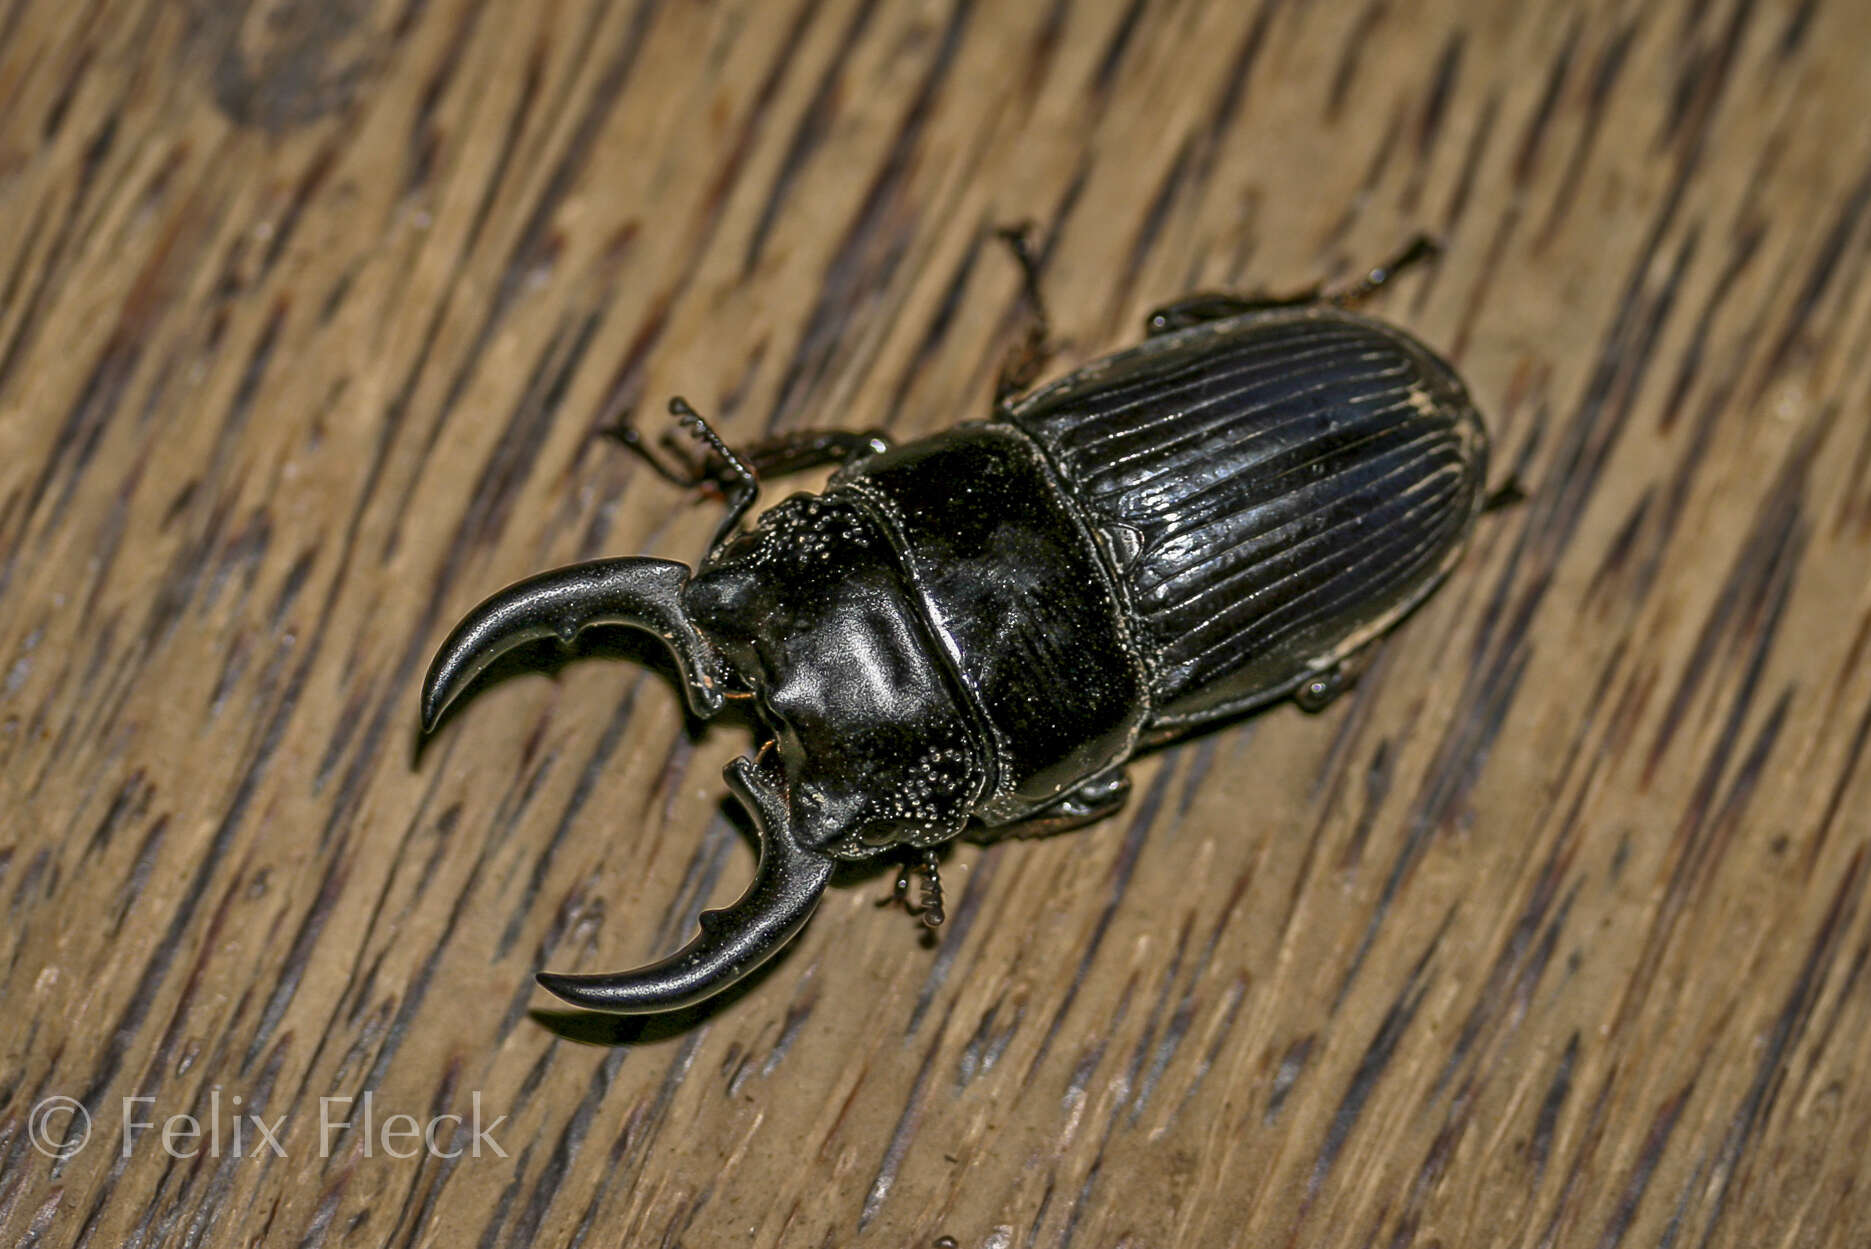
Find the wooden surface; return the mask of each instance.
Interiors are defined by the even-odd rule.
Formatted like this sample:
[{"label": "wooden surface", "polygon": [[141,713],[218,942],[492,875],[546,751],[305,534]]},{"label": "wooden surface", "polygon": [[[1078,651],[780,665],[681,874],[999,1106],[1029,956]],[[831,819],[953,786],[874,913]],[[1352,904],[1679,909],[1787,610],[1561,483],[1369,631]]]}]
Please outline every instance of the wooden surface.
[{"label": "wooden surface", "polygon": [[[1242,4],[293,0],[269,4],[0,2],[0,1168],[0,1241],[34,1245],[933,1245],[1863,1245],[1871,1242],[1871,662],[1870,8],[1856,0]],[[669,679],[617,638],[487,684],[417,759],[416,687],[449,623],[518,575],[602,552],[698,557],[717,519],[592,431],[685,393],[737,441],[817,421],[925,432],[986,411],[997,361],[1022,330],[1016,275],[990,232],[1020,217],[1040,222],[1063,368],[1136,340],[1146,308],[1198,285],[1290,287],[1355,272],[1422,227],[1450,252],[1374,305],[1457,361],[1532,499],[1490,519],[1445,589],[1393,639],[1357,691],[1315,718],[1288,706],[1140,762],[1129,810],[1077,835],[950,854],[951,924],[924,949],[877,871],[843,874],[791,956],[716,1007],[642,1023],[564,1016],[530,982],[535,968],[611,970],[667,950],[752,867],[718,775],[745,732],[689,733]],[[477,1100],[494,1150],[441,1123],[433,1155],[387,1116],[471,1115]],[[219,1141],[160,1133],[188,1113]],[[277,1123],[277,1155],[242,1117]]]}]

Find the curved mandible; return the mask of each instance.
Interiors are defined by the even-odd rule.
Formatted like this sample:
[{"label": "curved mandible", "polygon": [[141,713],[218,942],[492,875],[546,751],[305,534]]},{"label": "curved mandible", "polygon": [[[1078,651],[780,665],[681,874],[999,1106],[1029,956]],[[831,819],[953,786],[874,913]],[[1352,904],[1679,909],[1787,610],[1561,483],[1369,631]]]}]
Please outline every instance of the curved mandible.
[{"label": "curved mandible", "polygon": [[448,706],[496,657],[524,643],[554,636],[569,644],[586,627],[608,624],[632,626],[658,635],[681,661],[687,700],[696,714],[707,719],[724,704],[728,665],[690,623],[679,597],[691,570],[679,562],[642,557],[595,560],[539,574],[506,587],[472,609],[455,628],[432,660],[422,691],[423,732],[432,731]]},{"label": "curved mandible", "polygon": [[753,815],[759,836],[760,857],[754,880],[742,896],[725,909],[703,911],[699,918],[701,933],[673,955],[648,966],[624,973],[581,975],[538,973],[538,983],[567,1002],[587,1009],[624,1014],[650,1013],[693,1005],[728,988],[774,955],[804,926],[824,893],[834,861],[822,852],[798,845],[789,819],[784,795],[776,780],[760,775],[754,762],[744,757],[731,761],[724,771],[727,782]]}]

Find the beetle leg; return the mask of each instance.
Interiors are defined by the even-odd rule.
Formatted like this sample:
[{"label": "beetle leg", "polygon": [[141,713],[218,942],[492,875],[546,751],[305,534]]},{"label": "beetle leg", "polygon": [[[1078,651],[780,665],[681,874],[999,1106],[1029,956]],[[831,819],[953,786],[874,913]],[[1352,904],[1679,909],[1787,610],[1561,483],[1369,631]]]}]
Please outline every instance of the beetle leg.
[{"label": "beetle leg", "polygon": [[1307,713],[1319,713],[1351,687],[1369,666],[1382,639],[1378,638],[1358,647],[1330,666],[1311,673],[1294,689],[1292,696],[1296,704]]},{"label": "beetle leg", "polygon": [[1123,806],[1131,791],[1131,782],[1127,773],[1118,771],[1104,774],[1087,781],[1035,814],[1018,822],[999,827],[970,831],[969,835],[978,841],[990,842],[1008,838],[1033,839],[1071,831],[1112,815]]},{"label": "beetle leg", "polygon": [[900,863],[891,894],[877,900],[876,905],[880,907],[895,905],[900,905],[907,911],[914,913],[914,905],[911,900],[912,874],[912,863],[906,858]]},{"label": "beetle leg", "polygon": [[[859,431],[806,429],[784,433],[742,449],[740,455],[761,475],[782,475],[805,471],[831,464],[841,465],[862,460],[889,450],[893,443],[884,431],[877,429]],[[715,466],[711,461],[709,468],[711,477]]]},{"label": "beetle leg", "polygon": [[1375,293],[1399,274],[1442,255],[1442,245],[1434,237],[1425,233],[1417,233],[1400,252],[1350,284],[1324,294],[1324,299],[1342,308],[1353,308]]},{"label": "beetle leg", "polygon": [[1483,501],[1481,509],[1483,514],[1489,513],[1514,506],[1525,501],[1528,497],[1516,474],[1511,474],[1501,485],[1490,492]]},{"label": "beetle leg", "polygon": [[674,462],[673,467],[652,454],[640,435],[633,427],[623,426],[607,431],[646,461],[658,475],[675,484],[690,487],[709,484],[718,488],[728,504],[728,511],[718,528],[713,542],[717,546],[731,535],[759,496],[758,469],[729,447],[712,427],[682,396],[672,396],[668,404],[669,413],[705,448],[700,463],[673,447],[664,448]]},{"label": "beetle leg", "polygon": [[669,402],[669,412],[698,440],[710,448],[726,468],[720,481],[729,509],[717,529],[712,545],[721,545],[733,534],[758,497],[758,480],[754,470],[720,438],[711,425],[680,396],[672,396]]},{"label": "beetle leg", "polygon": [[[860,431],[810,429],[786,432],[737,449],[736,455],[758,477],[777,476],[861,460],[891,449],[892,441],[880,428]],[[663,479],[684,488],[703,487],[724,495],[734,476],[728,463],[711,452],[696,457],[677,444],[672,434],[663,437],[661,455],[653,454],[640,434],[632,427],[620,426],[606,431],[644,460]]]},{"label": "beetle leg", "polygon": [[1319,302],[1322,297],[1321,288],[1315,285],[1299,293],[1286,296],[1274,296],[1260,293],[1234,294],[1223,292],[1201,292],[1186,296],[1152,310],[1146,318],[1146,336],[1156,337],[1210,321],[1227,319],[1255,311],[1281,307],[1299,306]]},{"label": "beetle leg", "polygon": [[925,847],[919,865],[922,877],[922,890],[914,913],[920,917],[926,929],[937,929],[945,922],[946,914],[939,869],[939,857],[934,847]]},{"label": "beetle leg", "polygon": [[1291,294],[1203,292],[1184,297],[1151,311],[1146,320],[1146,334],[1152,338],[1208,321],[1226,319],[1256,311],[1326,302],[1342,308],[1355,308],[1399,274],[1441,254],[1441,245],[1430,235],[1419,233],[1395,256],[1343,287],[1331,290],[1318,283]]},{"label": "beetle leg", "polygon": [[678,445],[672,432],[659,440],[663,450],[661,454],[653,453],[648,443],[634,426],[626,423],[593,431],[598,434],[615,439],[636,455],[666,482],[685,488],[695,488],[707,484],[711,479],[706,458],[695,457]]},{"label": "beetle leg", "polygon": [[1025,222],[997,229],[996,235],[1009,246],[1022,275],[1022,296],[1032,317],[1021,339],[1010,349],[1000,368],[996,386],[996,405],[1032,387],[1056,349],[1051,338],[1050,321],[1039,285],[1040,257],[1036,256],[1031,241],[1032,223]]}]

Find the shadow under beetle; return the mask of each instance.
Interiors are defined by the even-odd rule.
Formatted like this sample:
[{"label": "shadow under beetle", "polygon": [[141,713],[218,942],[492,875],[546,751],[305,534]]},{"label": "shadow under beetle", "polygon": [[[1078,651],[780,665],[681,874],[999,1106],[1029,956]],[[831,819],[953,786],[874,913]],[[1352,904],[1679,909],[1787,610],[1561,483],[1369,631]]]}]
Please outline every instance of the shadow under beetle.
[{"label": "shadow under beetle", "polygon": [[[1023,233],[1010,231],[1037,327],[1005,371],[994,415],[897,448],[879,433],[806,432],[736,454],[679,398],[670,408],[711,452],[685,473],[647,459],[673,480],[718,485],[729,510],[699,570],[654,557],[605,559],[544,573],[502,590],[469,613],[436,654],[421,697],[424,731],[498,654],[531,640],[617,623],[656,633],[677,656],[689,706],[706,719],[732,700],[750,700],[767,740],[724,772],[758,827],[760,862],[748,891],[726,909],[701,913],[699,935],[671,957],[625,974],[538,975],[544,987],[577,1006],[629,1014],[685,1007],[721,991],[760,965],[805,925],[838,861],[918,854],[936,901],[924,919],[940,922],[933,849],[969,827],[988,837],[1058,832],[1110,815],[1126,800],[1130,757],[1214,721],[1287,696],[1317,710],[1354,676],[1372,643],[1430,593],[1457,559],[1486,500],[1488,436],[1453,368],[1407,333],[1348,310],[1400,268],[1432,252],[1426,239],[1338,295],[1192,295],[1150,315],[1147,340],[1019,398],[1044,359],[1045,322]],[[824,494],[791,496],[743,531],[758,474],[841,462]]]}]

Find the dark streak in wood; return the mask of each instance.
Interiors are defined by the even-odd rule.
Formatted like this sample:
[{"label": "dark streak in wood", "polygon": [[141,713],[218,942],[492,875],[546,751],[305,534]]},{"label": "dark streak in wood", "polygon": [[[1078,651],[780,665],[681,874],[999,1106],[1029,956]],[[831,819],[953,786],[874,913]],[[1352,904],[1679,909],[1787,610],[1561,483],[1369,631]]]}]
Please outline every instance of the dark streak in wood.
[{"label": "dark streak in wood", "polygon": [[[1473,196],[1475,183],[1484,155],[1488,148],[1499,112],[1500,98],[1499,93],[1491,93],[1484,104],[1465,153],[1460,173],[1442,215],[1441,232],[1445,240],[1452,239],[1466,214]],[[1419,313],[1430,285],[1426,282],[1412,310]]]},{"label": "dark streak in wood", "polygon": [[1084,945],[1071,980],[1055,1010],[1026,1073],[1026,1081],[1031,1082],[1058,1036],[1108,932],[1136,866],[1139,854],[1163,806],[1173,768],[1166,765],[1161,768],[1134,808],[1129,827],[1109,874],[1109,886],[1105,904]]},{"label": "dark streak in wood", "polygon": [[[771,185],[741,261],[744,280],[758,266],[769,235],[796,180],[825,141],[840,103],[845,63],[868,28],[876,10],[876,0],[861,0],[842,32],[839,45],[797,125]],[[788,39],[789,48],[802,37],[809,18],[816,13],[816,5],[808,5],[802,11]]]},{"label": "dark streak in wood", "polygon": [[1632,22],[1622,27],[1608,39],[1593,68],[1581,129],[1543,224],[1536,233],[1540,250],[1547,246],[1572,205],[1590,155],[1602,129],[1611,95],[1620,77],[1636,32],[1636,23]]},{"label": "dark streak in wood", "polygon": [[1779,336],[1770,352],[1753,396],[1757,402],[1769,382],[1782,372],[1814,313],[1835,279],[1847,270],[1841,260],[1871,204],[1871,167],[1867,167],[1841,207],[1817,254]]},{"label": "dark streak in wood", "polygon": [[1549,67],[1546,82],[1540,99],[1529,119],[1513,165],[1513,177],[1517,185],[1524,187],[1532,180],[1549,126],[1556,115],[1563,88],[1569,77],[1583,29],[1581,21],[1575,17]]},{"label": "dark streak in wood", "polygon": [[845,326],[865,313],[892,277],[903,255],[905,218],[914,214],[902,201],[904,187],[973,12],[974,0],[956,0],[937,48],[860,207],[845,230],[785,372],[764,429],[775,433],[803,404],[807,395],[822,382],[833,362]]},{"label": "dark streak in wood", "polygon": [[1685,1104],[1694,1088],[1693,1080],[1666,1100],[1657,1112],[1617,1207],[1611,1216],[1598,1243],[1600,1249],[1613,1249],[1622,1242],[1653,1176],[1660,1157],[1666,1148]]},{"label": "dark streak in wood", "polygon": [[1434,934],[1366,1047],[1333,1116],[1330,1126],[1311,1169],[1302,1209],[1315,1201],[1372,1093],[1381,1080],[1428,991],[1427,968],[1447,928],[1448,919]]},{"label": "dark streak in wood", "polygon": [[1338,60],[1329,91],[1324,116],[1328,123],[1335,122],[1340,118],[1373,33],[1386,14],[1385,0],[1368,0],[1349,29],[1340,47]]},{"label": "dark streak in wood", "polygon": [[1747,1156],[1759,1147],[1758,1130],[1770,1111],[1786,1077],[1789,1052],[1808,1026],[1820,986],[1839,954],[1845,928],[1855,916],[1867,851],[1862,843],[1853,855],[1808,950],[1807,956],[1774,1023],[1747,1091],[1732,1113],[1716,1165],[1715,1191],[1702,1245],[1710,1245],[1727,1211],[1733,1183]]},{"label": "dark streak in wood", "polygon": [[1812,462],[1831,424],[1826,420],[1808,427],[1782,464],[1772,487],[1756,513],[1755,521],[1703,623],[1645,759],[1643,780],[1651,784],[1701,686],[1714,675],[1713,661],[1719,648],[1738,645],[1740,639],[1753,635],[1759,647],[1769,638],[1764,625],[1774,614],[1769,604],[1784,598],[1806,540],[1801,498]]},{"label": "dark streak in wood", "polygon": [[1579,1054],[1579,1034],[1575,1031],[1569,1038],[1542,1099],[1533,1134],[1528,1145],[1528,1154],[1533,1170],[1532,1187],[1537,1187],[1543,1178],[1552,1149],[1552,1144],[1559,1117],[1570,1094],[1574,1070]]},{"label": "dark streak in wood", "polygon": [[1146,0],[1130,0],[1115,26],[1106,44],[1091,78],[1090,89],[1095,98],[1109,96],[1146,8]]},{"label": "dark streak in wood", "polygon": [[1465,31],[1457,30],[1448,37],[1416,122],[1414,139],[1415,157],[1408,183],[1401,199],[1402,210],[1412,215],[1416,211],[1453,94],[1458,81],[1467,39]]},{"label": "dark streak in wood", "polygon": [[[860,1233],[875,1219],[889,1195],[914,1135],[929,1079],[938,1051],[932,1047],[927,1052],[912,1083],[895,1127],[882,1153],[878,1168],[870,1184],[857,1220],[857,1229]],[[946,1018],[937,1032],[946,1030]]]}]

